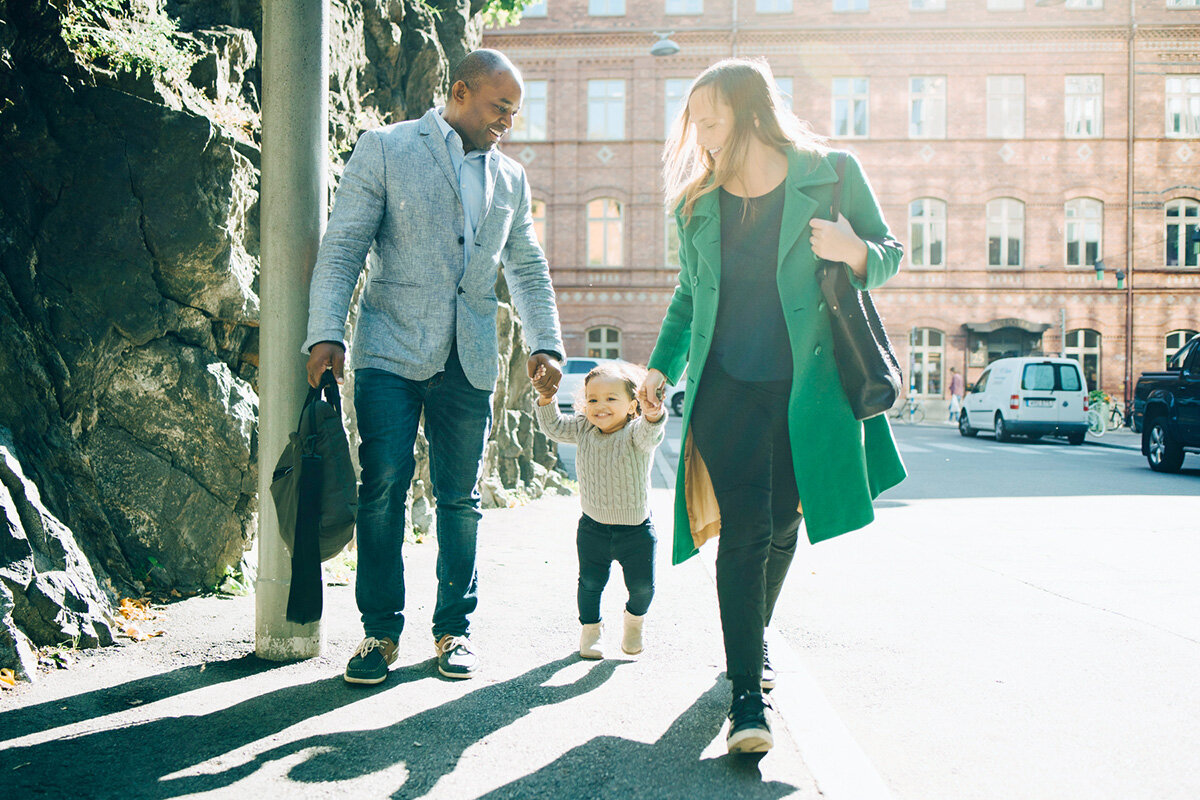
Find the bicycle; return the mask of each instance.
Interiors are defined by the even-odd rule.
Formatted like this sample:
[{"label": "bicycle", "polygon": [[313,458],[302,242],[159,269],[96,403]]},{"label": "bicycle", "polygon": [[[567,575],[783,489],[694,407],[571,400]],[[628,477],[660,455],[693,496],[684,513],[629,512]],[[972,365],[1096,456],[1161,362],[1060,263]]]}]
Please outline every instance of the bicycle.
[{"label": "bicycle", "polygon": [[1092,402],[1087,413],[1088,431],[1093,435],[1100,438],[1106,432],[1125,427],[1127,423],[1122,405],[1109,395],[1105,394]]},{"label": "bicycle", "polygon": [[892,409],[890,415],[892,419],[912,424],[923,422],[925,418],[925,412],[919,399],[910,394],[906,399],[904,403]]}]

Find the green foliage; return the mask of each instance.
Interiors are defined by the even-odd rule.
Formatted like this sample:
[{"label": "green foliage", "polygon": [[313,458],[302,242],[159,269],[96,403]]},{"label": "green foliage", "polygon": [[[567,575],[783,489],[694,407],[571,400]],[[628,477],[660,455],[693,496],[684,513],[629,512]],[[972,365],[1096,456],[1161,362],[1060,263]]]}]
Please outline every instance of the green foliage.
[{"label": "green foliage", "polygon": [[179,40],[176,22],[155,8],[137,6],[129,0],[72,0],[63,22],[63,34],[68,46],[88,63],[120,73],[128,72],[140,77],[144,72],[158,77],[167,72],[184,73],[196,57],[191,46]]},{"label": "green foliage", "polygon": [[481,13],[482,19],[487,27],[497,28],[515,24],[520,20],[521,14],[525,7],[531,4],[533,0],[487,0]]}]

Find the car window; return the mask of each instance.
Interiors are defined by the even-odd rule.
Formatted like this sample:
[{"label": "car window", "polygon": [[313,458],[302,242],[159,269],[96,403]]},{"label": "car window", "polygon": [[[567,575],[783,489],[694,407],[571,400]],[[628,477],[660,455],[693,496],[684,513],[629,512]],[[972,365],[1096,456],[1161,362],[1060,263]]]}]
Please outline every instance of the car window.
[{"label": "car window", "polygon": [[565,364],[565,374],[586,374],[597,365],[597,361],[585,360],[569,359]]},{"label": "car window", "polygon": [[1200,345],[1193,344],[1189,352],[1185,354],[1184,358],[1180,359],[1183,364],[1184,370],[1190,373],[1200,372]]},{"label": "car window", "polygon": [[1039,391],[1053,391],[1056,387],[1055,365],[1047,363],[1043,364],[1029,364],[1025,365],[1022,376],[1021,388],[1026,390]]},{"label": "car window", "polygon": [[976,384],[974,390],[976,392],[981,392],[985,391],[990,375],[990,371],[985,371]]},{"label": "car window", "polygon": [[1078,391],[1082,390],[1082,381],[1078,366],[1071,364],[1058,364],[1057,368],[1059,379],[1057,388],[1066,391]]}]

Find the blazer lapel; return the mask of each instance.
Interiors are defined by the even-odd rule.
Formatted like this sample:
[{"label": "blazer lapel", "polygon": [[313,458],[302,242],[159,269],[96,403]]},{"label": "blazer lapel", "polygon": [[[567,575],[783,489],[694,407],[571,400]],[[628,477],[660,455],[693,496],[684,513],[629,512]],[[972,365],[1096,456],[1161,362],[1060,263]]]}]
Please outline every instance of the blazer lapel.
[{"label": "blazer lapel", "polygon": [[484,179],[484,197],[478,228],[482,228],[492,208],[498,170],[498,158],[495,150],[487,152],[484,161],[485,168]]},{"label": "blazer lapel", "polygon": [[792,152],[789,156],[789,168],[780,235],[778,264],[781,269],[791,250],[796,244],[814,216],[825,216],[829,210],[819,208],[819,203],[808,194],[807,189],[812,186],[835,183],[837,179],[836,172],[827,159],[823,157],[815,168],[810,168],[805,158],[798,153]]},{"label": "blazer lapel", "polygon": [[430,152],[431,156],[441,169],[456,196],[461,199],[461,193],[446,146],[445,141],[441,128],[431,116],[439,112],[434,108],[427,112],[421,121],[420,134]]}]

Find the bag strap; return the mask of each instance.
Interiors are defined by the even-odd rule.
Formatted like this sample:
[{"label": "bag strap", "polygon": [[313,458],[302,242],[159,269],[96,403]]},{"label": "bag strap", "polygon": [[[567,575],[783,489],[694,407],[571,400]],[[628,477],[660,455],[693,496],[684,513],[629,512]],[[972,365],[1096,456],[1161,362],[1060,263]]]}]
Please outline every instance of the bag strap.
[{"label": "bag strap", "polygon": [[324,395],[324,399],[341,414],[341,399],[336,379],[331,369],[327,369],[322,375],[318,386],[309,390],[302,406],[296,429],[299,433],[305,412],[318,400]]}]

